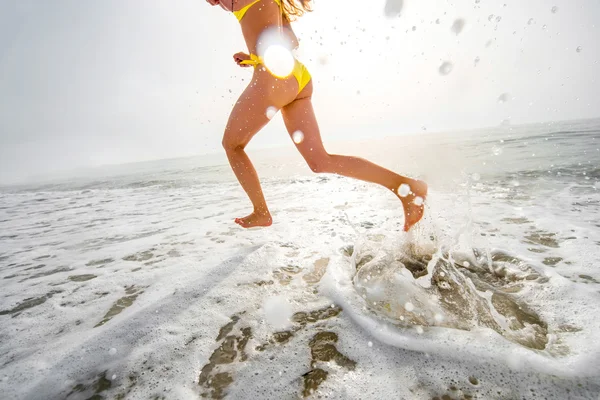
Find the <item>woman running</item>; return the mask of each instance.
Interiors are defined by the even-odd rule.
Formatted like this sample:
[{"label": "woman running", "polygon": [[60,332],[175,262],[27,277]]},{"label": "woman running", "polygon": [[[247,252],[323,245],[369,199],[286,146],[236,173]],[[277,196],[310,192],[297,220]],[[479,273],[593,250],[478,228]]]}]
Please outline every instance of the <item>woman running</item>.
[{"label": "woman running", "polygon": [[226,126],[222,143],[234,173],[253,204],[253,212],[247,216],[235,219],[236,223],[245,228],[272,225],[272,218],[264,197],[257,173],[244,149],[253,136],[269,122],[273,112],[281,110],[285,125],[297,148],[314,173],[332,173],[382,185],[392,191],[402,201],[405,217],[404,230],[407,231],[422,218],[424,208],[423,203],[427,194],[427,185],[422,181],[404,177],[359,157],[330,154],[324,149],[312,104],[313,84],[309,73],[304,65],[294,58],[293,67],[287,76],[274,73],[264,61],[259,39],[264,32],[276,27],[289,48],[297,48],[298,42],[289,22],[311,10],[311,0],[206,0],[213,6],[219,5],[238,19],[250,54],[240,52],[233,56],[235,62],[242,67],[254,66],[252,80],[233,108]]}]

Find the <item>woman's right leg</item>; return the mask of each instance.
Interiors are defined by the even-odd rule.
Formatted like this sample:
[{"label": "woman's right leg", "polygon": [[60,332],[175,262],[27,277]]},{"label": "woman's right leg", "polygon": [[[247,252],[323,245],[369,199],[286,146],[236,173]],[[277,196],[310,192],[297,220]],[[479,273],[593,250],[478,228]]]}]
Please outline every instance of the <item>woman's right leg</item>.
[{"label": "woman's right leg", "polygon": [[[311,102],[312,88],[312,82],[310,82],[293,102],[282,108],[282,114],[287,130],[291,136],[297,131],[301,131],[303,135],[303,140],[295,145],[313,172],[322,173],[332,173],[378,184],[387,188],[394,192],[402,202],[405,214],[405,221],[404,230],[406,231],[421,219],[424,209],[423,202],[427,194],[427,186],[424,182],[402,176],[369,161],[358,157],[329,154],[325,150],[321,139],[320,132]],[[410,192],[404,196],[404,191],[398,192],[399,187],[404,184],[409,186]]]}]

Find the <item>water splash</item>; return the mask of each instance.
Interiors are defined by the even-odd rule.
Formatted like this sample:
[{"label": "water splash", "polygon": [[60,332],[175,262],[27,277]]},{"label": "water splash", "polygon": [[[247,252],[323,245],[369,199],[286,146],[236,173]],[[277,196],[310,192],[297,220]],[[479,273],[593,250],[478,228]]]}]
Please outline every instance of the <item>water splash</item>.
[{"label": "water splash", "polygon": [[403,6],[404,1],[402,0],[387,0],[384,9],[384,15],[389,18],[394,18],[400,16]]},{"label": "water splash", "polygon": [[453,65],[451,62],[447,61],[446,61],[442,63],[439,68],[439,73],[444,76],[449,74],[451,73],[453,69]]},{"label": "water splash", "polygon": [[298,144],[302,143],[304,139],[304,135],[302,131],[298,130],[292,134],[292,138],[294,142],[294,143]]},{"label": "water splash", "polygon": [[407,184],[401,184],[398,189],[398,195],[401,197],[406,197],[411,191],[411,189],[409,185]]},{"label": "water splash", "polygon": [[273,106],[269,106],[266,111],[266,115],[268,119],[272,119],[276,114],[278,110],[274,107]]},{"label": "water splash", "polygon": [[503,94],[499,95],[498,100],[497,98],[498,103],[505,103],[509,101],[510,99],[510,94],[508,93],[501,93]]},{"label": "water splash", "polygon": [[451,27],[451,31],[456,35],[458,35],[463,31],[465,24],[465,20],[461,18],[457,18],[459,19],[456,19]]}]

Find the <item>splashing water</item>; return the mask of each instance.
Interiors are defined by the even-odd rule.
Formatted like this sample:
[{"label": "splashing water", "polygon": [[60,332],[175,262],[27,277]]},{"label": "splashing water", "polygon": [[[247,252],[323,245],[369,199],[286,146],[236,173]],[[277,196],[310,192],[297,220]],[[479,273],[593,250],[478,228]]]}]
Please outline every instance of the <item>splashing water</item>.
[{"label": "splashing water", "polygon": [[403,6],[403,0],[387,0],[384,8],[384,12],[385,16],[391,18],[398,17],[401,13]]},{"label": "splashing water", "polygon": [[407,184],[401,184],[398,189],[398,195],[401,197],[406,197],[411,191],[411,189],[409,185]]},{"label": "splashing water", "polygon": [[266,115],[268,119],[272,119],[276,114],[277,112],[277,108],[273,107],[274,106],[269,106],[266,111]]},{"label": "splashing water", "polygon": [[510,97],[509,93],[503,93],[497,98],[498,103],[505,103],[509,101],[510,99]]},{"label": "splashing water", "polygon": [[558,9],[558,8],[557,6],[553,6],[551,10],[552,13],[557,13]]},{"label": "splashing water", "polygon": [[304,141],[304,135],[302,131],[298,130],[292,134],[292,138],[294,142],[294,143],[299,144]]},{"label": "splashing water", "polygon": [[455,20],[451,28],[451,31],[456,35],[460,34],[464,28],[465,24],[465,20],[461,18],[459,18]]},{"label": "splashing water", "polygon": [[450,74],[453,69],[453,65],[451,62],[447,61],[444,61],[439,68],[439,73],[444,76]]}]

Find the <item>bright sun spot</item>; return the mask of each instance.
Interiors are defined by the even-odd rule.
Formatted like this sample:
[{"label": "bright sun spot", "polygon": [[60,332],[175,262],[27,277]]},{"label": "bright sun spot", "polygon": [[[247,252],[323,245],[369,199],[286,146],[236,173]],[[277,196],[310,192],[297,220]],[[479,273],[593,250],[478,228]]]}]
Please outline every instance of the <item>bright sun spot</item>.
[{"label": "bright sun spot", "polygon": [[280,78],[288,77],[292,72],[295,64],[295,60],[291,50],[289,38],[286,39],[286,34],[276,29],[266,29],[260,36],[257,50],[259,55],[262,59],[265,66],[269,71],[273,75]]},{"label": "bright sun spot", "polygon": [[264,63],[268,70],[274,75],[281,78],[287,77],[292,73],[294,66],[294,58],[290,51],[284,47],[279,45],[272,45],[267,48],[263,57]]}]

